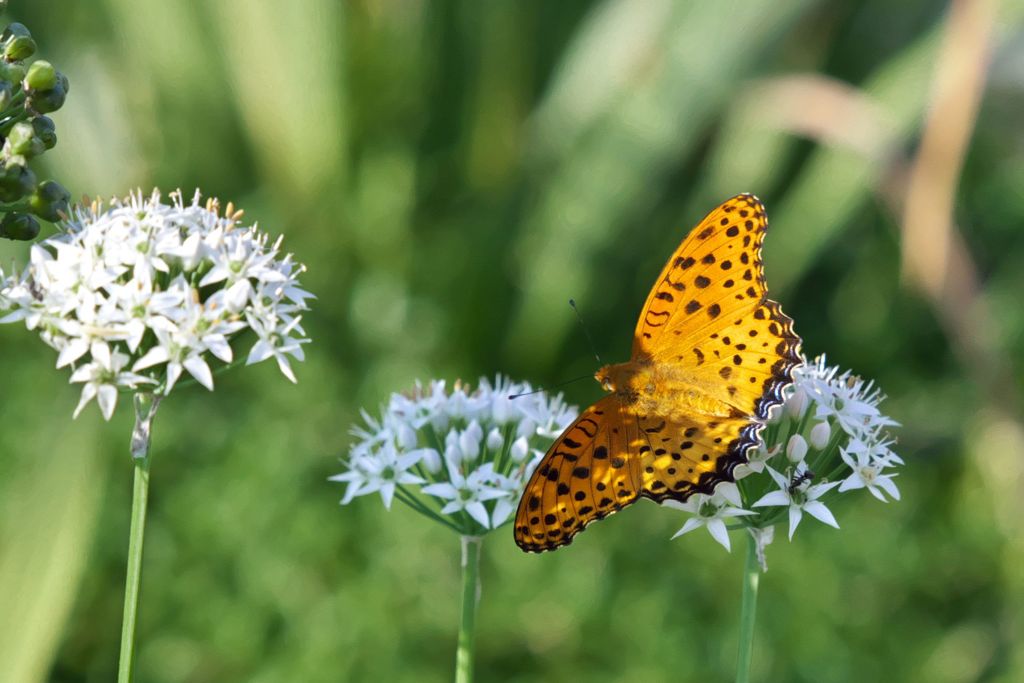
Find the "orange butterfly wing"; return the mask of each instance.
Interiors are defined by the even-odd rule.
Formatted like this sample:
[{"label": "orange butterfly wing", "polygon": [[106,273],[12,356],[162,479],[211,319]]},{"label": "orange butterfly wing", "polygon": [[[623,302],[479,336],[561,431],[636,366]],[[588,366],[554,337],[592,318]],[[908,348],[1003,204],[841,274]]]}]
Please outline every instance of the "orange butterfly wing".
[{"label": "orange butterfly wing", "polygon": [[552,446],[534,472],[520,502],[515,521],[515,539],[524,550],[537,552],[567,544],[575,534],[592,521],[602,518],[635,501],[642,486],[640,462],[634,455],[642,443],[636,418],[625,414],[619,401],[613,396],[606,396],[585,411],[569,426]]},{"label": "orange butterfly wing", "polygon": [[[746,450],[757,444],[760,430],[772,407],[781,403],[794,367],[800,362],[798,337],[777,303],[767,299],[760,250],[768,222],[762,205],[754,196],[745,194],[731,198],[709,214],[687,236],[665,266],[648,297],[635,330],[632,363],[685,377],[687,392],[663,398],[656,404],[623,401],[615,394],[606,397],[585,412],[552,446],[527,485],[515,520],[515,540],[526,551],[542,551],[568,544],[577,531],[640,498],[685,500],[695,492],[710,493],[720,481],[731,481],[734,466],[746,461]],[[621,466],[611,469],[608,458]]]}]

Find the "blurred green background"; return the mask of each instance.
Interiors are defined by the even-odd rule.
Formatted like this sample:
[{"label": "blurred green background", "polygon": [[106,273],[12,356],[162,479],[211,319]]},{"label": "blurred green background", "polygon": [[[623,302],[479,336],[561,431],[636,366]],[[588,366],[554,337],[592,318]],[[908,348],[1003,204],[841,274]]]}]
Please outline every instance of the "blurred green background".
[{"label": "blurred green background", "polygon": [[[837,511],[842,531],[809,523],[793,544],[776,540],[762,584],[754,659],[755,681],[1024,681],[1024,444],[1020,407],[1024,358],[1024,7],[1020,1],[850,0],[357,1],[14,0],[7,18],[24,22],[72,86],[47,169],[77,195],[123,194],[135,186],[194,189],[235,201],[309,267],[303,283],[319,297],[305,321],[314,341],[293,387],[269,363],[219,377],[214,394],[195,387],[174,395],[157,415],[140,621],[138,679],[146,682],[443,681],[451,679],[458,609],[458,539],[401,506],[388,513],[373,497],[339,509],[342,487],[328,483],[360,406],[374,407],[418,378],[474,378],[499,372],[546,384],[593,372],[595,363],[565,301],[576,297],[604,359],[625,359],[639,307],[664,260],[692,224],[722,199],[749,190],[764,199],[773,225],[765,245],[769,287],[796,321],[807,350],[879,381],[899,422],[902,503],[847,495]],[[0,681],[113,681],[117,657],[131,484],[128,405],[107,425],[93,407],[72,422],[78,392],[35,336],[14,325],[0,327]],[[478,646],[479,681],[716,681],[733,677],[742,554],[725,555],[704,533],[669,543],[681,519],[646,502],[591,529],[568,549],[538,557],[519,552],[507,527],[485,541]],[[584,381],[564,388],[577,404],[596,399],[600,388]],[[3,243],[0,260],[25,262],[27,245]]]}]

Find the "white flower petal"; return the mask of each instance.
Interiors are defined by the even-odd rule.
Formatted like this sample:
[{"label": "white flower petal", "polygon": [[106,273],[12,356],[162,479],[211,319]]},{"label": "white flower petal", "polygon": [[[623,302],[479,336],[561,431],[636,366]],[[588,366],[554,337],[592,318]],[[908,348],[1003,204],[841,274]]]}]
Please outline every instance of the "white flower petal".
[{"label": "white flower petal", "polygon": [[742,507],[742,498],[738,486],[732,482],[722,482],[714,490],[714,498],[723,500],[736,507]]},{"label": "white flower petal", "polygon": [[425,486],[420,490],[425,494],[446,499],[455,499],[458,495],[458,490],[450,483],[442,482]]},{"label": "white flower petal", "polygon": [[778,490],[780,491],[773,491],[763,496],[751,505],[751,507],[778,506],[790,505],[790,498],[787,492]]},{"label": "white flower petal", "polygon": [[208,365],[200,355],[194,355],[185,359],[182,364],[185,369],[201,384],[209,390],[212,391],[214,387],[212,374]]},{"label": "white flower petal", "polygon": [[467,504],[465,508],[466,512],[476,521],[485,528],[490,528],[490,520],[486,509],[482,503],[477,501],[472,501]]},{"label": "white flower petal", "polygon": [[60,351],[57,361],[56,368],[62,368],[76,361],[88,352],[89,348],[89,344],[87,340],[83,338],[72,338]]},{"label": "white flower petal", "polygon": [[132,371],[138,371],[158,364],[167,362],[170,358],[168,350],[162,346],[154,346],[145,354],[132,365]]},{"label": "white flower petal", "polygon": [[102,414],[105,420],[110,421],[116,406],[118,394],[116,387],[108,384],[103,384],[98,387],[97,400]]},{"label": "white flower petal", "polygon": [[679,529],[670,539],[674,539],[693,530],[704,526],[704,521],[697,517],[692,517],[687,519],[682,528]]},{"label": "white flower petal", "polygon": [[843,492],[855,489],[863,488],[865,484],[863,480],[858,473],[855,471],[841,482],[838,488],[838,491]]},{"label": "white flower petal", "polygon": [[839,529],[838,524],[830,510],[824,504],[819,501],[809,501],[802,507],[806,512],[815,518],[824,523]]},{"label": "white flower petal", "polygon": [[730,553],[731,549],[729,535],[725,524],[721,519],[713,518],[708,520],[706,525],[709,532],[714,539],[719,543]]},{"label": "white flower petal", "polygon": [[491,528],[497,528],[507,521],[516,507],[510,499],[506,498],[496,500],[492,517]]},{"label": "white flower petal", "polygon": [[97,394],[97,388],[95,384],[84,384],[79,402],[73,414],[73,419],[78,417],[82,410]]},{"label": "white flower petal", "polygon": [[876,481],[877,485],[883,489],[887,493],[895,500],[900,501],[900,493],[897,487],[890,477],[882,475]]},{"label": "white flower petal", "polygon": [[386,509],[390,510],[396,487],[394,482],[385,481],[381,484],[380,489],[381,498]]},{"label": "white flower petal", "polygon": [[800,522],[802,517],[802,512],[801,508],[793,504],[789,509],[789,540],[791,541],[794,533]]},{"label": "white flower petal", "polygon": [[289,362],[285,356],[278,354],[276,358],[279,369],[283,375],[293,383],[297,383],[297,379],[292,370]]}]

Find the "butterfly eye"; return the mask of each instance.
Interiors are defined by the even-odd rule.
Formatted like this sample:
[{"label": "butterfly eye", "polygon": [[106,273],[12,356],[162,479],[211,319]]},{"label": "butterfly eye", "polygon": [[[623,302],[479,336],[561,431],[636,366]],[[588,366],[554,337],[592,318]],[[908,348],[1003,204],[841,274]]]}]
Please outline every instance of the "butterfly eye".
[{"label": "butterfly eye", "polygon": [[607,379],[603,379],[601,383],[604,390],[608,392],[614,392],[614,387],[609,379],[605,378]]}]

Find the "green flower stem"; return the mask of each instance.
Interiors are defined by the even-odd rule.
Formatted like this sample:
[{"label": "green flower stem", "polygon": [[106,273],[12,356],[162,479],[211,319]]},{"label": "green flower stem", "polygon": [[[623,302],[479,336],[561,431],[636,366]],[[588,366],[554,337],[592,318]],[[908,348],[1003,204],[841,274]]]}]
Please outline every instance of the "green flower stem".
[{"label": "green flower stem", "polygon": [[118,683],[130,683],[133,677],[135,633],[140,583],[143,544],[148,496],[150,462],[149,451],[151,436],[151,423],[160,399],[156,395],[139,393],[134,396],[136,419],[131,442],[131,450],[134,466],[134,480],[123,617],[120,654],[118,669]]},{"label": "green flower stem", "polygon": [[0,134],[7,136],[15,124],[29,119],[30,117],[29,113],[22,109],[8,117],[0,120]]},{"label": "green flower stem", "polygon": [[457,532],[461,533],[461,529],[443,516],[431,510],[409,490],[399,485],[396,489],[396,497],[404,503],[420,513],[448,527]]},{"label": "green flower stem", "polygon": [[757,543],[753,534],[748,533],[747,555],[744,569],[740,621],[736,683],[749,683],[750,669],[756,612],[756,604],[760,570],[757,559]]},{"label": "green flower stem", "polygon": [[460,537],[462,542],[462,574],[463,582],[462,605],[456,660],[455,683],[471,683],[473,675],[474,634],[476,611],[480,595],[479,566],[482,538],[478,536],[464,536]]}]

